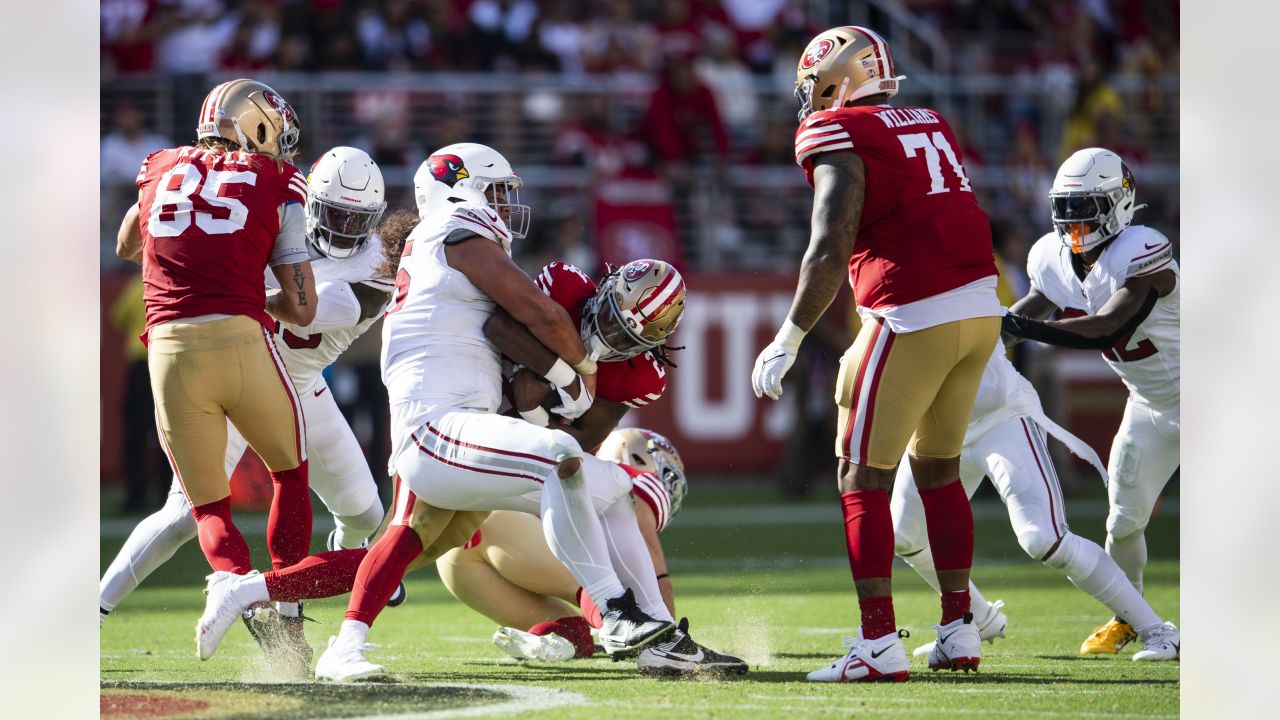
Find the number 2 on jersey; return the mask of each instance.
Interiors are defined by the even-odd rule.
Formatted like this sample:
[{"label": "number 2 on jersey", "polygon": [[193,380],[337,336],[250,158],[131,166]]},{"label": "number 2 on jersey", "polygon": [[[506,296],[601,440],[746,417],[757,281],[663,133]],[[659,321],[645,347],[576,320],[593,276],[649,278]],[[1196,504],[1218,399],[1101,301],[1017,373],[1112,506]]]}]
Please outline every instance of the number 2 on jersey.
[{"label": "number 2 on jersey", "polygon": [[939,151],[945,156],[956,178],[960,181],[959,190],[966,192],[971,192],[970,182],[952,147],[942,132],[936,131],[931,134],[925,133],[917,133],[898,135],[907,158],[917,157],[918,151],[923,150],[931,182],[931,189],[927,194],[931,195],[949,192],[942,172]]},{"label": "number 2 on jersey", "polygon": [[257,177],[254,171],[208,171],[207,176],[202,176],[197,168],[189,163],[180,163],[160,177],[158,191],[150,209],[148,228],[153,237],[169,237],[178,236],[190,227],[193,221],[198,228],[208,235],[227,234],[244,229],[248,214],[246,206],[236,198],[220,196],[223,186],[234,183],[256,184]]},{"label": "number 2 on jersey", "polygon": [[1103,356],[1115,362],[1131,362],[1141,360],[1157,354],[1158,349],[1149,338],[1144,338],[1132,347],[1128,347],[1134,333],[1130,332],[1117,340],[1113,346],[1103,352]]}]

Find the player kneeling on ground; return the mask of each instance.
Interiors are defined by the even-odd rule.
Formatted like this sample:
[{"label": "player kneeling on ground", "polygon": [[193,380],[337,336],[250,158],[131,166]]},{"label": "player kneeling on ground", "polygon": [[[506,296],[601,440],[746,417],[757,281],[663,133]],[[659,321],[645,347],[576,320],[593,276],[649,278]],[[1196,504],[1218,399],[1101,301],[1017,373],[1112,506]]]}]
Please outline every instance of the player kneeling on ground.
[{"label": "player kneeling on ground", "polygon": [[[590,628],[599,628],[602,615],[548,548],[536,517],[499,510],[491,515],[466,545],[449,551],[436,562],[440,577],[451,593],[473,609],[503,626],[493,635],[495,644],[514,658],[525,660],[559,661],[577,657],[591,657],[595,651]],[[637,521],[653,563],[665,606],[675,615],[674,591],[667,570],[659,535],[679,510],[688,485],[680,455],[665,437],[648,430],[625,428],[612,432],[596,455],[620,465],[632,478]],[[675,638],[640,653],[638,667],[649,672],[676,674],[699,672],[743,675],[749,669],[744,661],[700,647],[688,634],[688,619],[682,619]]]}]

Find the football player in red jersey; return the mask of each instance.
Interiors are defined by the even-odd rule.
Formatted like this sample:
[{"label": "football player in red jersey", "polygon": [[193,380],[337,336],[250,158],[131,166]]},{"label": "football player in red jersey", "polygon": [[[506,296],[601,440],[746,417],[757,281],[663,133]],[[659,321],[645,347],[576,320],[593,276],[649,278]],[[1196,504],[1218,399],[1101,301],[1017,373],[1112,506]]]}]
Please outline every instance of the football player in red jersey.
[{"label": "football player in red jersey", "polygon": [[[214,571],[209,584],[252,572],[249,548],[231,520],[229,480],[223,464],[229,419],[269,468],[275,489],[266,534],[274,568],[288,567],[307,555],[312,530],[302,409],[272,337],[276,320],[306,327],[316,313],[316,288],[305,239],[306,182],[301,172],[287,161],[297,153],[300,127],[293,109],[267,85],[242,78],[214,87],[202,106],[195,145],[158,151],[147,158],[138,176],[139,200],[126,214],[119,233],[117,255],[142,264],[149,368],[161,441],[192,508],[201,547]],[[270,265],[282,289],[268,298],[262,279]]]},{"label": "football player in red jersey", "polygon": [[919,490],[943,594],[937,644],[929,660],[931,668],[976,669],[980,659],[980,637],[970,618],[967,586],[973,548],[973,516],[959,478],[959,458],[970,412],[984,368],[997,339],[1004,310],[995,294],[996,276],[988,218],[975,199],[950,127],[935,110],[912,107],[895,108],[885,104],[899,90],[888,46],[878,34],[863,27],[837,27],[811,40],[798,64],[796,93],[801,105],[795,143],[795,156],[815,190],[810,244],[801,265],[799,285],[787,321],[757,358],[752,375],[755,394],[776,399],[802,339],[830,304],[847,272],[864,325],[841,361],[836,397],[841,412],[836,445],[848,555],[862,613],[859,636],[840,660],[807,676],[810,681],[908,680],[909,668],[894,618],[890,580],[894,542],[888,492],[905,449]]}]

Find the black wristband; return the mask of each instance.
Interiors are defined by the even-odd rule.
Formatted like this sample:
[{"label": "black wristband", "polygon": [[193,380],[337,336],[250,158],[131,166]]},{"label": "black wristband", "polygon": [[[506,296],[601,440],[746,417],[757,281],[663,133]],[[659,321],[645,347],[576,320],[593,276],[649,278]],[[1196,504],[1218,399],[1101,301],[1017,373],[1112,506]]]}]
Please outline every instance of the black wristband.
[{"label": "black wristband", "polygon": [[665,573],[658,574],[656,577],[657,581],[665,578],[669,578],[669,573]]}]

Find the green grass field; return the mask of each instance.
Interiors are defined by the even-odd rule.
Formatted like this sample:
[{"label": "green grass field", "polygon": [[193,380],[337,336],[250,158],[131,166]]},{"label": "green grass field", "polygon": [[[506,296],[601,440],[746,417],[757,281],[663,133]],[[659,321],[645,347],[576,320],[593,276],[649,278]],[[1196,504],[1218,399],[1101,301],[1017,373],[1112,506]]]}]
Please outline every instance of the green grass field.
[{"label": "green grass field", "polygon": [[[1166,717],[1178,714],[1179,664],[1131,662],[1132,647],[1117,657],[1080,658],[1075,652],[1085,635],[1108,616],[1106,610],[1055,572],[1028,561],[1017,547],[998,501],[977,501],[979,563],[974,578],[990,599],[1001,598],[1010,617],[1009,637],[985,646],[980,674],[930,673],[922,658],[914,659],[912,680],[904,685],[823,685],[806,683],[803,675],[842,654],[840,639],[853,629],[856,604],[844,554],[838,511],[833,502],[768,505],[764,493],[703,486],[664,535],[677,591],[678,615],[690,616],[694,637],[715,648],[740,655],[751,663],[751,673],[739,680],[670,681],[640,678],[631,664],[595,659],[556,664],[521,664],[506,658],[488,641],[495,625],[449,597],[430,569],[409,577],[409,602],[382,613],[369,639],[383,646],[369,656],[395,673],[399,684],[362,686],[276,685],[248,633],[236,626],[213,659],[202,663],[195,657],[192,628],[203,607],[202,578],[207,568],[193,542],[109,617],[101,636],[101,673],[106,717],[304,717],[479,716],[544,708],[558,718],[652,718],[657,711],[678,717],[919,716],[944,712],[976,717]],[[1147,531],[1152,561],[1147,571],[1146,594],[1160,614],[1178,623],[1177,502],[1171,502]],[[912,633],[908,649],[931,639],[938,612],[936,596],[904,565],[895,567],[897,620]],[[340,623],[346,598],[308,603],[308,637],[318,652]],[[1093,499],[1069,502],[1074,532],[1098,540],[1102,533],[1101,507]],[[122,540],[104,536],[101,559],[104,569]],[[159,694],[165,698],[137,712],[136,697]],[[264,565],[265,549],[258,545],[254,556]],[[317,518],[317,539],[327,523]]]}]

